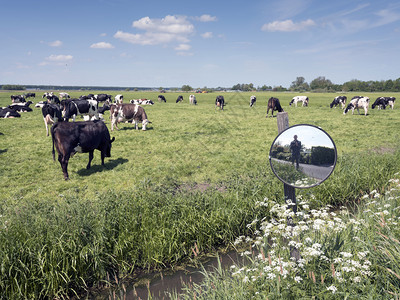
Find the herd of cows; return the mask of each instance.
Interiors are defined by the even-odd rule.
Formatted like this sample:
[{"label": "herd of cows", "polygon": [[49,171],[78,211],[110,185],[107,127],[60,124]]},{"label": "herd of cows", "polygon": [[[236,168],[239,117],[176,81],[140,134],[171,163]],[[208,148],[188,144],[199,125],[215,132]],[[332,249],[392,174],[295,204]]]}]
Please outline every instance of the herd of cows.
[{"label": "herd of cows", "polygon": [[[40,101],[34,106],[41,108],[47,136],[49,135],[49,126],[50,124],[53,145],[52,154],[55,161],[55,148],[58,153],[58,160],[62,168],[65,180],[70,179],[67,170],[69,158],[78,152],[90,154],[87,169],[90,168],[94,150],[100,150],[102,165],[104,165],[104,157],[110,157],[112,143],[116,138],[111,139],[109,131],[103,120],[104,111],[110,110],[111,130],[118,129],[117,125],[121,122],[132,122],[138,130],[138,122],[142,123],[142,130],[146,130],[146,127],[150,122],[145,111],[141,105],[153,105],[154,101],[147,99],[137,99],[131,100],[127,103],[123,103],[123,94],[116,95],[113,100],[111,95],[105,94],[95,94],[84,95],[77,98],[72,98],[66,93],[59,93],[58,97],[51,92],[43,95],[44,101]],[[20,112],[28,112],[33,110],[29,106],[33,103],[29,98],[35,98],[35,93],[28,93],[24,95],[11,95],[11,105],[0,109],[0,118],[8,118],[21,117]],[[354,110],[364,109],[365,116],[367,114],[370,101],[370,97],[358,96],[353,97],[346,106],[347,96],[336,96],[330,105],[330,108],[341,106],[345,115],[350,109],[354,115]],[[384,109],[389,106],[394,109],[395,97],[378,97],[372,105],[372,108]],[[273,117],[274,111],[282,112],[284,111],[278,98],[272,97],[268,100],[267,117],[270,109]],[[305,96],[295,96],[288,104],[296,106],[300,101],[306,108],[309,104],[309,98]],[[224,109],[225,103],[224,96],[218,95],[215,101],[215,109]],[[195,95],[189,95],[189,104],[197,105],[197,101]],[[256,96],[252,95],[250,99],[250,107],[254,107],[256,103]],[[83,115],[85,122],[75,122],[77,115]],[[164,95],[159,95],[157,99],[161,102],[166,102]],[[179,95],[175,103],[183,102],[183,96]],[[99,103],[104,103],[100,108]],[[72,118],[73,122],[67,122]]]}]

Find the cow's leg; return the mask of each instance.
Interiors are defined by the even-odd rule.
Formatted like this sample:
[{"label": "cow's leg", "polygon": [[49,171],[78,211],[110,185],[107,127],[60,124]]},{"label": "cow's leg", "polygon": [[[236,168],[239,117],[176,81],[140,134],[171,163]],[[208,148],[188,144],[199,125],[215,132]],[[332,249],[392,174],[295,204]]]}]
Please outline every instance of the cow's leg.
[{"label": "cow's leg", "polygon": [[270,108],[268,106],[267,113],[266,117],[268,117],[269,110]]},{"label": "cow's leg", "polygon": [[47,115],[45,118],[44,116],[44,121],[46,129],[46,136],[49,136],[49,133],[47,119]]},{"label": "cow's leg", "polygon": [[135,129],[138,130],[138,124],[137,120],[133,119],[135,120],[132,120],[132,124],[135,124]]},{"label": "cow's leg", "polygon": [[59,154],[58,157],[58,159],[62,168],[63,173],[64,175],[64,179],[67,180],[69,179],[68,170],[67,172],[68,163],[70,155],[69,154],[64,156],[65,155]]},{"label": "cow's leg", "polygon": [[87,166],[86,169],[90,169],[91,165],[91,161],[93,160],[93,154],[94,150],[90,151],[89,152],[89,161]]}]

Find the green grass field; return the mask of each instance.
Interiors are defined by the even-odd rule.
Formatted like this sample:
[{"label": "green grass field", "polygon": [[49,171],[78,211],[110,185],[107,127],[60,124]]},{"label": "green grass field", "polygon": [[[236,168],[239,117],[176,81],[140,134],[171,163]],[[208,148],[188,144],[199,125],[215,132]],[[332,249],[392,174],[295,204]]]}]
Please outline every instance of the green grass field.
[{"label": "green grass field", "polygon": [[[368,116],[348,113],[344,116],[340,108],[330,109],[329,104],[337,94],[307,94],[310,99],[309,107],[288,107],[294,93],[256,93],[257,103],[253,109],[248,106],[251,93],[223,93],[227,105],[224,111],[214,110],[214,103],[217,93],[196,94],[198,106],[190,105],[184,92],[184,103],[174,103],[179,93],[165,93],[167,103],[158,103],[156,92],[121,92],[126,100],[137,98],[153,99],[155,106],[144,106],[150,122],[147,131],[136,131],[131,124],[121,124],[119,131],[110,132],[116,139],[104,168],[100,163],[100,153],[95,151],[91,170],[85,170],[89,154],[76,154],[69,162],[70,181],[64,181],[60,165],[57,160],[53,162],[51,137],[46,136],[41,110],[31,105],[33,112],[23,113],[21,118],[0,119],[0,255],[4,258],[0,270],[0,288],[8,298],[35,298],[39,296],[64,297],[75,291],[81,291],[105,279],[107,274],[122,276],[132,273],[137,267],[153,267],[172,266],[190,255],[195,242],[203,253],[230,243],[238,236],[247,232],[246,225],[258,217],[262,218],[266,211],[253,206],[255,202],[268,198],[280,201],[283,196],[282,184],[273,176],[268,163],[269,149],[278,132],[276,118],[266,117],[267,99],[272,96],[279,98],[283,107],[289,114],[290,125],[309,124],[319,126],[330,134],[338,148],[338,165],[332,176],[321,186],[298,193],[305,195],[315,194],[326,204],[348,204],[363,193],[375,189],[383,189],[387,182],[400,167],[399,137],[400,109],[395,103],[395,110],[369,110]],[[0,106],[10,105],[10,92],[0,92]],[[373,101],[379,96],[385,96],[389,94],[365,94]],[[105,122],[110,130],[109,112],[105,113]],[[75,98],[84,93],[74,91],[69,94]],[[41,92],[33,102],[41,100]],[[400,94],[389,95],[399,98]]]}]

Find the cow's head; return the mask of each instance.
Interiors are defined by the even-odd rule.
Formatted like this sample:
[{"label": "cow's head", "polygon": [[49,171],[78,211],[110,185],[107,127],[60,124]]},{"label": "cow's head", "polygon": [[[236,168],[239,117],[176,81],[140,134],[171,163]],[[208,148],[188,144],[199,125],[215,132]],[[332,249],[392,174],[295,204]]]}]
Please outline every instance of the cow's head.
[{"label": "cow's head", "polygon": [[112,144],[115,140],[115,137],[113,137],[107,144],[105,151],[105,157],[111,157],[111,150]]}]

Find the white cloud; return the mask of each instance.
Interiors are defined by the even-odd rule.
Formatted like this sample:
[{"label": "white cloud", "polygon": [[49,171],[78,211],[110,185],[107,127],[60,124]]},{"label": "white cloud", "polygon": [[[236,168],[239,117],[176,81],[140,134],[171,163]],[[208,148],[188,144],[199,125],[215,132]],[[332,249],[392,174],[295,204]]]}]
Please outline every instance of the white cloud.
[{"label": "white cloud", "polygon": [[189,52],[177,52],[176,54],[180,56],[193,56],[193,53]]},{"label": "white cloud", "polygon": [[211,32],[206,32],[200,35],[205,39],[212,38],[213,37],[213,33]]},{"label": "white cloud", "polygon": [[300,31],[307,29],[308,27],[315,26],[316,24],[313,20],[309,19],[308,20],[297,23],[295,23],[291,20],[279,21],[275,21],[271,23],[264,24],[262,27],[263,32],[264,31],[268,31],[272,32],[277,31],[287,32]]},{"label": "white cloud", "polygon": [[181,44],[175,48],[175,50],[180,51],[187,51],[191,49],[191,46],[187,44]]},{"label": "white cloud", "polygon": [[89,47],[91,48],[100,49],[111,49],[115,47],[111,44],[106,42],[100,42],[98,43],[93,44]]},{"label": "white cloud", "polygon": [[143,45],[151,45],[168,44],[173,42],[186,43],[190,42],[189,37],[194,31],[194,26],[189,22],[185,16],[173,16],[169,15],[161,19],[152,19],[148,17],[145,17],[133,22],[132,27],[145,31],[144,33],[130,33],[121,31],[117,31],[113,37],[129,43]]},{"label": "white cloud", "polygon": [[217,17],[216,16],[212,16],[207,14],[205,14],[199,17],[195,17],[195,19],[201,22],[212,22],[217,21]]},{"label": "white cloud", "polygon": [[62,41],[58,40],[51,42],[48,43],[49,46],[54,47],[58,47],[62,46],[63,42],[62,44]]},{"label": "white cloud", "polygon": [[69,61],[73,59],[73,56],[71,55],[51,55],[47,57],[46,60],[54,62],[64,62]]}]

